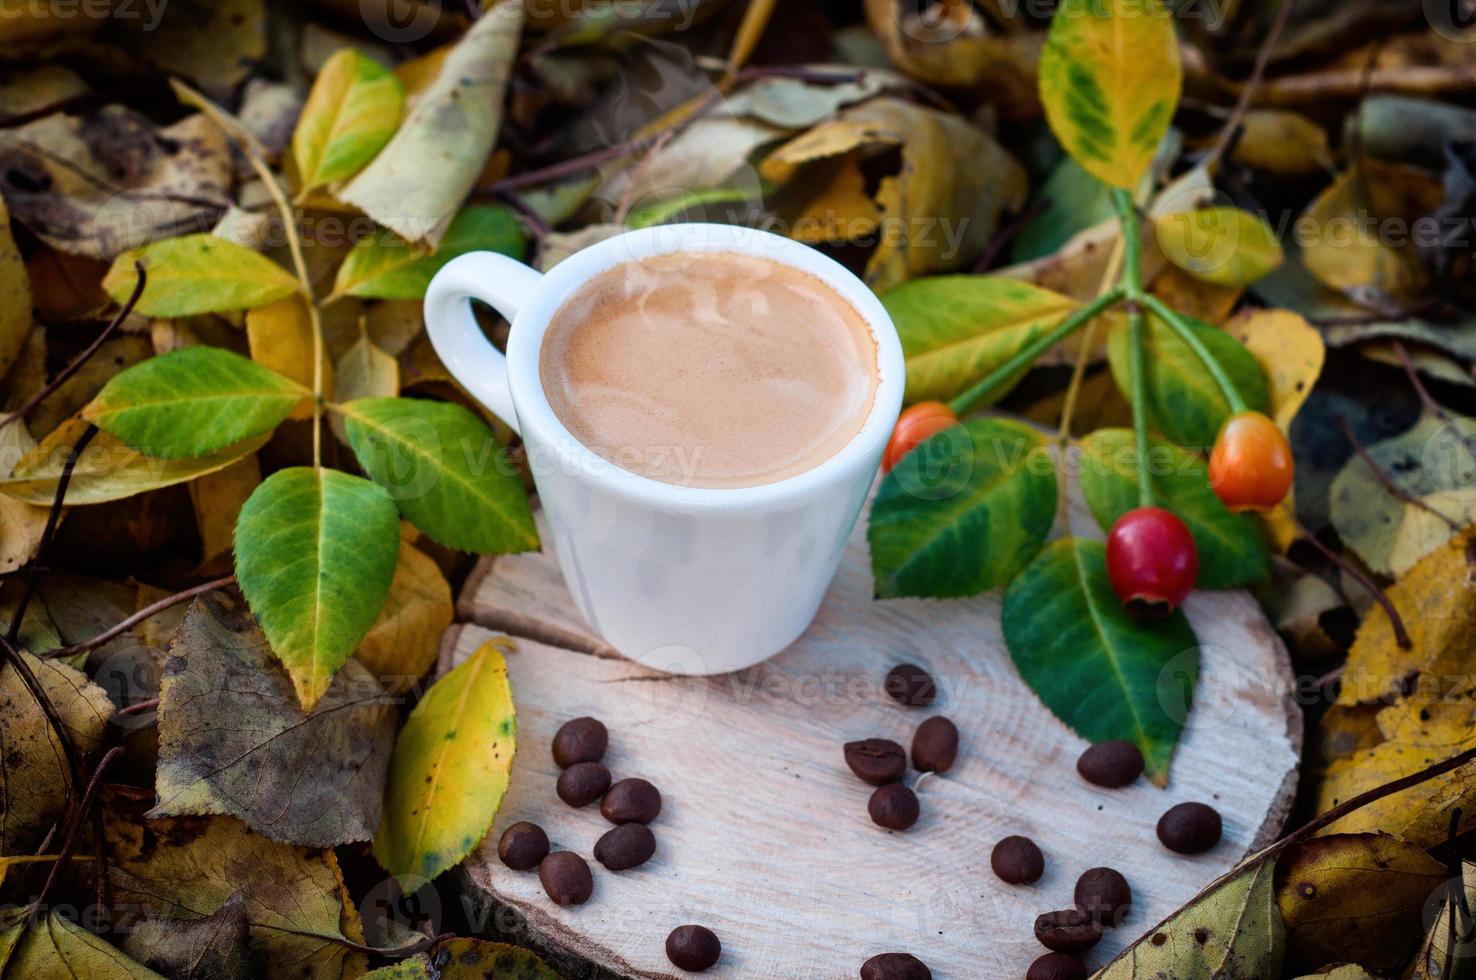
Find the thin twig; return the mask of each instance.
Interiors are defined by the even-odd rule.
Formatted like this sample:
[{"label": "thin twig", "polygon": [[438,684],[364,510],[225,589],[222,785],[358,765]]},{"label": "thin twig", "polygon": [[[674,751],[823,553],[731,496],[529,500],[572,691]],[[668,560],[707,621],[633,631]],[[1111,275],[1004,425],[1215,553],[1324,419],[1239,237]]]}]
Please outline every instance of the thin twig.
[{"label": "thin twig", "polygon": [[1283,503],[1283,511],[1300,535],[1325,557],[1358,582],[1384,610],[1390,621],[1398,646],[1405,650],[1412,649],[1412,642],[1401,616],[1385,591],[1354,565],[1328,547],[1298,520],[1288,507]]},{"label": "thin twig", "polygon": [[156,697],[135,703],[119,709],[115,712],[115,716],[129,716],[142,713],[158,708],[162,700]]},{"label": "thin twig", "polygon": [[56,531],[66,494],[73,472],[82,452],[98,432],[96,425],[89,423],[70,449],[59,478],[53,502],[37,546],[36,558],[28,564],[29,571],[24,589],[15,609],[6,636],[7,642],[12,645],[17,643],[25,614],[39,583],[40,574],[35,560],[44,554]]},{"label": "thin twig", "polygon": [[1452,519],[1394,482],[1393,478],[1379,465],[1356,435],[1344,417],[1340,415],[1335,418],[1345,437],[1353,447],[1356,454],[1365,462],[1388,492],[1409,505],[1422,509],[1444,521],[1452,531],[1458,531],[1462,528]]},{"label": "thin twig", "polygon": [[67,790],[69,796],[73,788],[81,783],[81,757],[54,706],[16,647],[7,640],[0,638],[0,650],[21,678],[28,691],[41,709],[57,737],[72,777]]},{"label": "thin twig", "polygon": [[350,950],[370,955],[396,959],[407,957],[426,950],[443,939],[456,938],[449,933],[426,937],[404,947],[382,948],[361,944],[341,936],[277,926],[268,925],[264,927],[283,933],[321,940],[325,942],[335,944]]},{"label": "thin twig", "polygon": [[78,643],[46,652],[43,656],[49,659],[73,656],[102,646],[140,623],[165,610],[208,591],[229,586],[235,582],[234,575],[228,575],[192,587],[163,598],[140,610],[94,637]]},{"label": "thin twig", "polygon": [[[1096,320],[1088,324],[1081,336],[1073,367],[1072,374],[1065,393],[1060,419],[1058,423],[1058,440],[1063,447],[1071,439],[1071,426],[1091,353],[1094,348],[1097,324]],[[1115,282],[1120,272],[1126,245],[1126,238],[1120,234],[1115,240],[1097,290],[1099,295]],[[1067,497],[1063,494],[1060,499],[1063,509],[1068,507]]]},{"label": "thin twig", "polygon": [[509,191],[495,192],[494,197],[512,209],[525,224],[536,241],[554,233],[553,227],[532,207],[520,196]]},{"label": "thin twig", "polygon": [[110,336],[132,312],[141,296],[146,284],[147,272],[141,261],[135,260],[134,265],[137,277],[135,286],[131,294],[115,316],[90,344],[69,363],[48,383],[28,399],[18,408],[0,420],[0,428],[21,419],[55,391],[89,360]]},{"label": "thin twig", "polygon": [[1255,93],[1261,82],[1274,51],[1275,46],[1289,19],[1296,0],[1283,0],[1276,19],[1258,51],[1251,75],[1241,90],[1239,98],[1231,114],[1222,127],[1215,142],[1202,161],[1204,166],[1211,167],[1229,147],[1232,139],[1248,111]]},{"label": "thin twig", "polygon": [[115,759],[124,753],[123,746],[113,746],[102,758],[94,769],[90,778],[75,819],[57,859],[52,865],[43,887],[31,909],[31,922],[35,922],[41,910],[46,904],[60,877],[61,873],[69,863],[80,836],[82,827],[88,823],[88,816],[100,785],[102,776]]},{"label": "thin twig", "polygon": [[1037,201],[1022,211],[994,235],[972,268],[972,273],[979,274],[988,270],[1007,244],[1013,241],[1029,222],[1050,208],[1046,202]]},{"label": "thin twig", "polygon": [[1420,379],[1416,368],[1406,348],[1401,340],[1395,339],[1392,343],[1392,347],[1404,370],[1411,386],[1426,409],[1441,418],[1448,418],[1448,413],[1430,394]]}]

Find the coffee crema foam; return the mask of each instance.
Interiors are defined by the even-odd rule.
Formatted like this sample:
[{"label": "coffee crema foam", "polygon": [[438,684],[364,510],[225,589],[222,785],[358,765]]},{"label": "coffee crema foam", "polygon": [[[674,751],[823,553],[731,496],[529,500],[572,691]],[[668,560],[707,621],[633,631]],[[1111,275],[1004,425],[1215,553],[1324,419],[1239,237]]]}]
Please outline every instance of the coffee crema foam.
[{"label": "coffee crema foam", "polygon": [[865,320],[837,291],[815,276],[768,259],[733,252],[684,252],[623,263],[595,276],[559,308],[547,329],[540,355],[540,378],[554,413],[577,440],[604,459],[640,475],[673,484],[711,489],[765,485],[803,473],[833,456],[857,434],[872,409],[879,374],[875,341]]}]

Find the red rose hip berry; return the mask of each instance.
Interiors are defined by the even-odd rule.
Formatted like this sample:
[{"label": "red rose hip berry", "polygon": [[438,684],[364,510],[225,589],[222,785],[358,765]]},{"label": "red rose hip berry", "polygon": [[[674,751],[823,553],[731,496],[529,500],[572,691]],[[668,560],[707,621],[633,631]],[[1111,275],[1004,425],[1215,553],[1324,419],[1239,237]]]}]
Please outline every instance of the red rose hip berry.
[{"label": "red rose hip berry", "polygon": [[946,404],[936,401],[927,401],[912,405],[901,413],[884,453],[881,468],[883,473],[889,472],[900,459],[921,443],[933,435],[956,424],[958,420],[954,413]]},{"label": "red rose hip berry", "polygon": [[1106,546],[1107,573],[1113,589],[1131,613],[1144,617],[1165,616],[1176,610],[1193,588],[1198,568],[1197,553],[1193,538],[1183,521],[1171,512],[1160,507],[1140,507],[1123,514],[1113,525]]},{"label": "red rose hip berry", "polygon": [[1291,488],[1294,475],[1292,452],[1287,438],[1271,419],[1259,412],[1245,411],[1230,416],[1220,428],[1209,461],[1209,483],[1216,494],[1230,510],[1266,510],[1279,504]]}]

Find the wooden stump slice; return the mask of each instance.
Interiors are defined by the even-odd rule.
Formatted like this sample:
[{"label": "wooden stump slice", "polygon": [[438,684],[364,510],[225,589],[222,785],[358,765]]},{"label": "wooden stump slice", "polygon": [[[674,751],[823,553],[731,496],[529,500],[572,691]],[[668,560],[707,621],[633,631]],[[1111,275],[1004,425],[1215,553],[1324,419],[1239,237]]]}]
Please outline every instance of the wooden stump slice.
[{"label": "wooden stump slice", "polygon": [[[1295,791],[1302,722],[1284,649],[1253,600],[1246,593],[1195,593],[1184,608],[1203,644],[1197,697],[1165,790],[1141,781],[1123,790],[1100,790],[1078,777],[1074,763],[1087,744],[1051,714],[1021,680],[1004,649],[998,592],[967,600],[874,600],[862,521],[815,623],[792,647],[764,664],[730,675],[696,679],[663,675],[625,660],[593,635],[577,613],[548,552],[484,561],[460,597],[459,616],[476,624],[452,627],[443,649],[443,670],[465,657],[497,630],[525,638],[507,660],[518,709],[518,748],[510,790],[492,832],[463,867],[475,906],[502,909],[531,930],[534,944],[599,976],[686,978],[664,956],[664,938],[678,924],[704,923],[721,937],[724,957],[706,976],[799,980],[856,978],[862,961],[881,951],[909,951],[927,963],[938,980],[1019,978],[1042,949],[1032,935],[1036,914],[1070,906],[1076,876],[1095,865],[1118,868],[1134,888],[1134,911],[1087,958],[1097,967],[1245,855],[1278,835]],[[594,805],[575,811],[558,800],[549,741],[560,723],[582,715],[598,716],[611,731],[608,765],[614,777],[644,776],[661,789],[665,806],[656,821],[657,855],[641,868],[614,874],[592,860],[593,843],[610,827]],[[956,768],[917,783],[923,816],[909,832],[882,831],[866,815],[870,790],[842,762],[842,743],[876,735],[909,746],[916,725],[936,713],[952,718],[963,741]],[[522,819],[543,825],[556,849],[574,850],[590,861],[597,883],[585,906],[558,908],[544,894],[534,873],[511,872],[495,856],[502,828]],[[1168,806],[1191,799],[1213,804],[1224,816],[1225,839],[1208,853],[1188,858],[1167,852],[1156,839],[1155,823]],[[989,870],[990,849],[1011,833],[1032,837],[1046,853],[1046,874],[1032,886],[1006,886]],[[930,709],[903,708],[882,693],[884,673],[904,659],[926,666],[939,682],[939,699]],[[1096,527],[1076,500],[1071,523],[1083,535]]]}]

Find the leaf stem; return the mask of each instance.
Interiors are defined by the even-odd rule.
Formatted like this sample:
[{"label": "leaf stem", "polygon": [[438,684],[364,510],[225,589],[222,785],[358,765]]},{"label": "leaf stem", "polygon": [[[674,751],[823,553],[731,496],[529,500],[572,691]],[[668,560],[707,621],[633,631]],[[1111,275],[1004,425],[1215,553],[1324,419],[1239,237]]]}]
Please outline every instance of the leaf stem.
[{"label": "leaf stem", "polygon": [[1357,567],[1324,543],[1297,519],[1293,511],[1283,503],[1283,512],[1302,538],[1306,539],[1310,545],[1341,570],[1357,581],[1375,600],[1387,615],[1398,646],[1403,650],[1412,649],[1413,643],[1401,616],[1386,592]]},{"label": "leaf stem", "polygon": [[1248,407],[1243,398],[1232,382],[1219,361],[1180,314],[1150,292],[1142,296],[1143,303],[1172,329],[1197,356],[1213,379],[1228,403],[1232,415],[1247,411]]},{"label": "leaf stem", "polygon": [[46,652],[43,656],[47,659],[73,656],[102,646],[142,622],[173,606],[213,589],[226,587],[234,583],[235,575],[228,575],[192,587],[165,597],[138,611],[99,634],[87,640]]},{"label": "leaf stem", "polygon": [[1146,352],[1144,338],[1144,315],[1134,301],[1128,311],[1128,321],[1130,352],[1130,374],[1131,402],[1137,467],[1139,507],[1150,507],[1154,505],[1154,494],[1148,462],[1149,452],[1149,443],[1146,401]]},{"label": "leaf stem", "polygon": [[1111,192],[1112,201],[1118,215],[1124,245],[1122,277],[1120,285],[1129,301],[1138,300],[1143,295],[1143,285],[1141,273],[1141,236],[1136,211],[1129,192],[1114,187]]},{"label": "leaf stem", "polygon": [[1006,384],[1042,354],[1103,312],[1123,299],[1124,295],[1121,289],[1114,289],[1072,312],[1054,329],[1036,338],[989,374],[950,401],[948,406],[960,418]]}]

